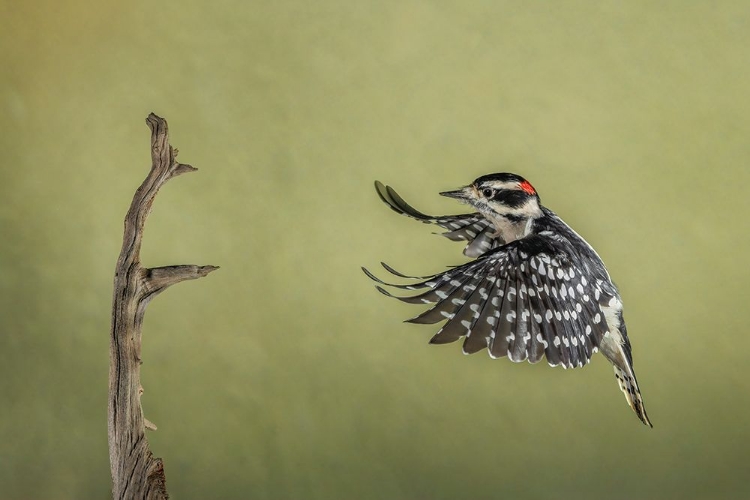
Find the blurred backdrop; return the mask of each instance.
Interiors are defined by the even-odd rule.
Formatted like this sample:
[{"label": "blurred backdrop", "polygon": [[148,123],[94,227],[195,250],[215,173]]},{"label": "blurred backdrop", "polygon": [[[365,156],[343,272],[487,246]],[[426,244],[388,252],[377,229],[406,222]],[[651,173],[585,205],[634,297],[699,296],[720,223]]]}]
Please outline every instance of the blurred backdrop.
[{"label": "blurred backdrop", "polygon": [[[170,182],[157,198],[145,231],[144,265],[215,264],[222,270],[168,290],[148,307],[143,335],[143,411],[160,429],[148,434],[153,453],[164,458],[168,489],[174,498],[330,499],[577,498],[747,498],[750,451],[747,300],[750,131],[750,6],[745,2],[508,2],[352,1],[82,2],[0,2],[0,400],[0,497],[12,499],[102,499],[110,494],[106,419],[111,287],[126,209],[150,165],[147,113],[165,116],[181,160],[201,170]],[[359,269],[383,260],[408,273],[427,274],[465,261],[460,246],[430,233],[435,229],[396,215],[379,202],[371,182],[378,178],[425,212],[456,213],[466,209],[436,194],[497,170],[518,172],[532,181],[543,200],[597,248],[622,291],[639,380],[655,429],[644,428],[623,400],[609,365],[600,355],[584,370],[570,370],[462,355],[460,345],[427,346],[437,327],[402,324],[421,309],[382,297]]]}]

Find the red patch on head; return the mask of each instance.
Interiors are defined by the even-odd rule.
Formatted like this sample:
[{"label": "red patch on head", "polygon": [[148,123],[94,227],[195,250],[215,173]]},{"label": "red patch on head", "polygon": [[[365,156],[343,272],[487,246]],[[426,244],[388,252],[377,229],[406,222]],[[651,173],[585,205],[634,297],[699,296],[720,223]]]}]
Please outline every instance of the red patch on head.
[{"label": "red patch on head", "polygon": [[530,195],[535,195],[536,193],[535,189],[534,188],[528,181],[525,180],[519,184],[520,188],[525,192]]}]

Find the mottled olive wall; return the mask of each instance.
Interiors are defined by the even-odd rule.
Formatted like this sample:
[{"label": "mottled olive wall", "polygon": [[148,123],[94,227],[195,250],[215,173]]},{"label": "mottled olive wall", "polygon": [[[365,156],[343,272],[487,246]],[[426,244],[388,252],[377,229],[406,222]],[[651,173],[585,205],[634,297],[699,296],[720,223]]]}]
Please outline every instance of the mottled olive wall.
[{"label": "mottled olive wall", "polygon": [[[146,232],[143,261],[150,266],[184,263],[221,265],[208,279],[179,285],[153,301],[146,315],[143,366],[145,415],[160,427],[148,436],[153,452],[165,459],[168,487],[174,498],[343,499],[501,498],[526,499],[747,499],[750,466],[748,286],[750,146],[750,3],[739,1],[430,2],[426,1],[27,2],[0,0],[0,413],[0,497],[12,499],[100,499],[109,496],[106,408],[111,285],[125,211],[149,164],[148,111],[167,117],[181,160],[201,170],[171,182],[158,197]],[[627,406],[602,356],[581,371],[462,355],[459,345],[427,346],[435,328],[401,323],[421,309],[383,298],[358,268],[384,260],[402,271],[424,274],[465,261],[458,245],[431,234],[431,228],[395,215],[377,200],[372,180],[388,181],[420,209],[442,213],[465,209],[436,194],[493,171],[516,171],[531,180],[548,204],[596,246],[622,291],[639,379],[655,429],[644,428]]]}]

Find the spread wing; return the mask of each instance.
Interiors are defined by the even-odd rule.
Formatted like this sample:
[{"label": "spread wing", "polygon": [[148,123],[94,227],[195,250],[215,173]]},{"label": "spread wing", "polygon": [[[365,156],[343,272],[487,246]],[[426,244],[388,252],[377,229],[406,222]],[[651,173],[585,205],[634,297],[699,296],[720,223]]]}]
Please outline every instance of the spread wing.
[{"label": "spread wing", "polygon": [[454,241],[467,241],[468,243],[463,252],[467,257],[477,257],[490,250],[502,245],[503,241],[493,235],[495,231],[493,225],[479,213],[475,213],[455,215],[433,216],[422,213],[411,206],[392,188],[376,181],[375,186],[379,196],[391,209],[398,213],[429,224],[435,224],[447,230],[442,235]]},{"label": "spread wing", "polygon": [[[468,355],[487,347],[492,358],[507,356],[514,362],[527,360],[535,364],[545,355],[550,366],[576,367],[587,364],[607,333],[607,325],[602,308],[617,293],[602,280],[593,283],[587,280],[582,269],[569,259],[566,253],[556,249],[553,241],[542,236],[532,236],[500,247],[471,262],[405,285],[385,283],[363,268],[367,275],[380,284],[406,290],[421,290],[416,296],[395,296],[378,285],[378,291],[408,303],[433,304],[430,308],[407,322],[430,324],[446,321],[430,342],[439,344],[453,342],[464,336],[463,351]],[[406,277],[384,264],[385,269],[398,277]]]}]

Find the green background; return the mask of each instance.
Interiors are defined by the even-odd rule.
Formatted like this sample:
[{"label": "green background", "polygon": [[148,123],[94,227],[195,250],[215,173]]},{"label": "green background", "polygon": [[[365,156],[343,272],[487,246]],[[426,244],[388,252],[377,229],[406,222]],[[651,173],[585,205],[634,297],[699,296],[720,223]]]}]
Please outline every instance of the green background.
[{"label": "green background", "polygon": [[[145,318],[143,356],[144,412],[160,429],[147,435],[153,452],[165,461],[168,489],[174,498],[345,499],[498,498],[747,499],[750,468],[748,286],[750,146],[750,6],[745,2],[531,2],[325,1],[319,2],[0,2],[0,382],[0,498],[108,498],[110,485],[106,428],[109,325],[114,264],[121,246],[123,216],[150,163],[147,113],[166,117],[181,160],[201,170],[170,182],[158,196],[145,230],[144,265],[213,264],[222,268],[205,279],[176,286],[152,302]],[[596,247],[621,289],[640,383],[654,429],[644,427],[624,402],[608,363],[599,355],[586,369],[568,370],[461,354],[459,345],[427,346],[436,328],[401,323],[421,309],[382,297],[358,268],[384,261],[405,272],[425,274],[465,261],[459,245],[430,234],[434,229],[394,214],[378,200],[371,181],[392,183],[414,206],[431,213],[457,213],[466,209],[436,193],[466,184],[481,174],[511,170],[531,179],[544,201]]]}]

